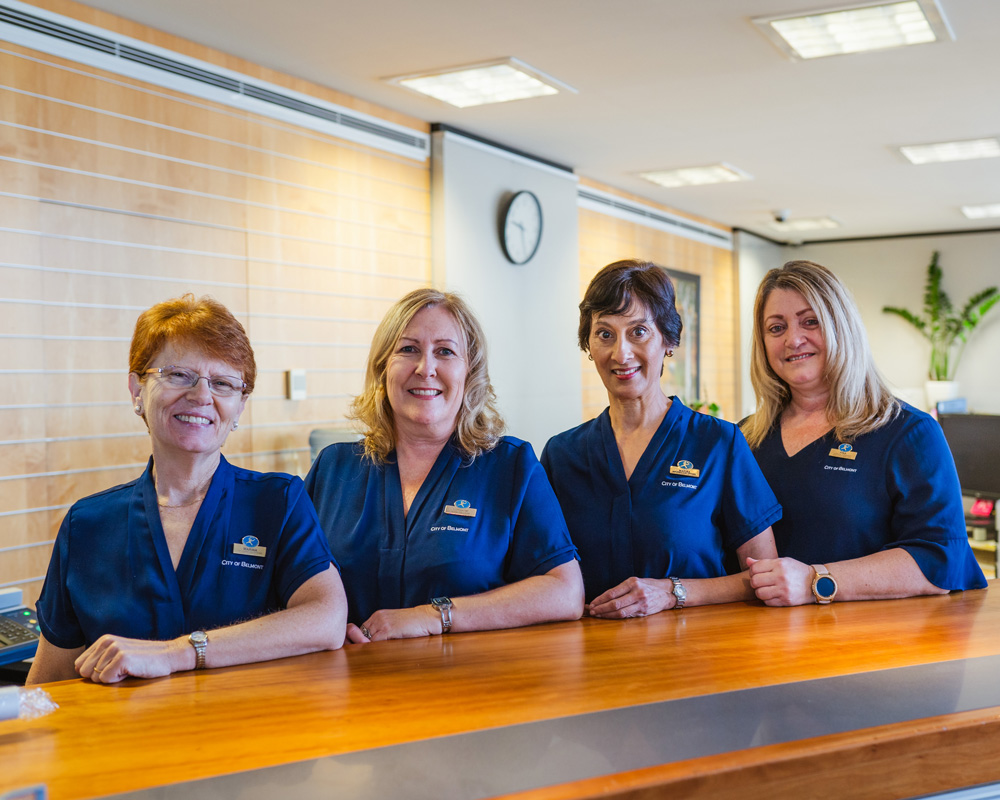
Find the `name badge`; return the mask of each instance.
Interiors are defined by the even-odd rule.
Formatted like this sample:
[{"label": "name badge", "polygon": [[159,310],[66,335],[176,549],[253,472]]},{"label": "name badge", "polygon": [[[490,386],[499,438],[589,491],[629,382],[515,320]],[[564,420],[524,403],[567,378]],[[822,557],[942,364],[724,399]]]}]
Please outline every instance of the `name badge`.
[{"label": "name badge", "polygon": [[829,456],[849,460],[855,460],[857,455],[850,444],[842,443],[838,448],[834,448],[829,451]]},{"label": "name badge", "polygon": [[459,499],[452,504],[444,506],[444,513],[454,515],[466,517],[475,517],[477,513],[477,508],[472,508],[469,501]]},{"label": "name badge", "polygon": [[685,460],[679,460],[676,465],[671,466],[669,469],[670,474],[691,477],[699,477],[700,473],[700,469],[695,469],[692,462]]},{"label": "name badge", "polygon": [[233,553],[239,555],[252,556],[262,558],[266,557],[266,547],[260,546],[258,538],[251,535],[243,537],[242,542],[233,544]]}]

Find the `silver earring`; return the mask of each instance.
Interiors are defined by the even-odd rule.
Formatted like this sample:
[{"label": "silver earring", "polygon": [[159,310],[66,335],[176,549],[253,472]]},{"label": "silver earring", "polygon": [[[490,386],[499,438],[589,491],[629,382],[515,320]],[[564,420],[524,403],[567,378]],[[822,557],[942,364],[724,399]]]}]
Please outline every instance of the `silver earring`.
[{"label": "silver earring", "polygon": [[134,407],[135,412],[136,414],[141,416],[142,412],[142,408],[140,403],[136,403]]},{"label": "silver earring", "polygon": [[593,361],[593,357],[592,354],[588,353],[588,360]]},{"label": "silver earring", "polygon": [[239,426],[239,425],[238,421],[234,421],[233,424],[233,430],[236,430]]}]

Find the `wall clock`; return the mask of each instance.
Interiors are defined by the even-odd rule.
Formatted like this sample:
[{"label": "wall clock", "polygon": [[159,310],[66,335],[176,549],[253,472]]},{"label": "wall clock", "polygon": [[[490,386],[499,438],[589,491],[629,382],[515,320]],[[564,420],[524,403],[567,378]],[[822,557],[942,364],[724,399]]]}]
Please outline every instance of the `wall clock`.
[{"label": "wall clock", "polygon": [[502,214],[500,236],[505,255],[513,264],[524,264],[534,256],[539,246],[542,232],[542,211],[540,203],[535,194],[529,191],[518,191],[511,198]]}]

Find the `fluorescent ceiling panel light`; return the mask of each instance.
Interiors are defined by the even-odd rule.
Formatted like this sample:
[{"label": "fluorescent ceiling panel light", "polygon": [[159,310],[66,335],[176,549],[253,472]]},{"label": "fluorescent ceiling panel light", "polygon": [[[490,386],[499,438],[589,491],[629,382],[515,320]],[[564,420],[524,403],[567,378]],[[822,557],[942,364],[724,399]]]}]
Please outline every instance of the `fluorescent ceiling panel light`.
[{"label": "fluorescent ceiling panel light", "polygon": [[839,228],[841,223],[830,217],[816,217],[814,218],[800,218],[787,220],[782,222],[774,221],[770,223],[772,228],[782,232],[803,232]]},{"label": "fluorescent ceiling panel light", "polygon": [[899,148],[901,154],[912,163],[918,165],[930,163],[958,161],[1000,157],[1000,141],[996,138],[981,139],[927,144],[923,145],[903,146]]},{"label": "fluorescent ceiling panel light", "polygon": [[1000,203],[975,206],[962,206],[960,211],[969,219],[980,219],[992,217],[1000,217]]},{"label": "fluorescent ceiling panel light", "polygon": [[560,91],[578,92],[574,88],[533,68],[516,58],[510,58],[501,60],[462,66],[443,70],[386,78],[388,82],[437,99],[460,108],[517,100],[556,94]]},{"label": "fluorescent ceiling panel light", "polygon": [[685,186],[702,185],[752,180],[752,176],[741,170],[725,163],[720,163],[711,165],[681,168],[670,170],[660,170],[640,173],[640,177],[667,188],[676,188]]},{"label": "fluorescent ceiling panel light", "polygon": [[759,17],[752,20],[772,42],[793,59],[808,59],[931,43],[954,38],[935,0],[907,0],[903,2],[868,3],[834,9],[820,10],[797,16]]}]

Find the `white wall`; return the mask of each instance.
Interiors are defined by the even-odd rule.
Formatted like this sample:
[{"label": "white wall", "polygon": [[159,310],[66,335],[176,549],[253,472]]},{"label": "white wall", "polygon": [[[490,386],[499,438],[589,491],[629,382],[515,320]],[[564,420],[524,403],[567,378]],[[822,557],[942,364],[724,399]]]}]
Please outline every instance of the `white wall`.
[{"label": "white wall", "polygon": [[756,408],[755,394],[750,379],[750,358],[753,323],[752,312],[757,289],[767,271],[780,266],[787,260],[784,247],[744,231],[737,231],[734,236],[734,256],[737,268],[740,318],[739,323],[739,361],[741,373],[739,384],[740,390],[738,420],[753,413]]},{"label": "white wall", "polygon": [[[927,377],[929,345],[913,327],[898,317],[881,312],[883,305],[897,305],[921,314],[926,270],[934,250],[940,250],[940,265],[943,271],[943,287],[959,310],[971,295],[987,287],[1000,285],[1000,233],[979,233],[835,243],[784,248],[784,259],[806,259],[822,264],[835,272],[852,291],[860,309],[876,362],[898,395],[922,407],[923,384]],[[962,358],[956,377],[972,411],[982,413],[1000,413],[1000,306],[996,306],[973,334]]]},{"label": "white wall", "polygon": [[[510,434],[531,442],[539,453],[549,437],[581,422],[582,398],[579,354],[575,339],[579,282],[577,180],[572,174],[450,132],[436,132],[432,142],[432,209],[434,282],[437,287],[461,293],[469,301],[485,329],[490,349],[490,373]],[[499,213],[505,197],[518,190],[534,191],[543,208],[543,232],[538,252],[526,265],[514,266],[504,256],[498,236]]]}]

